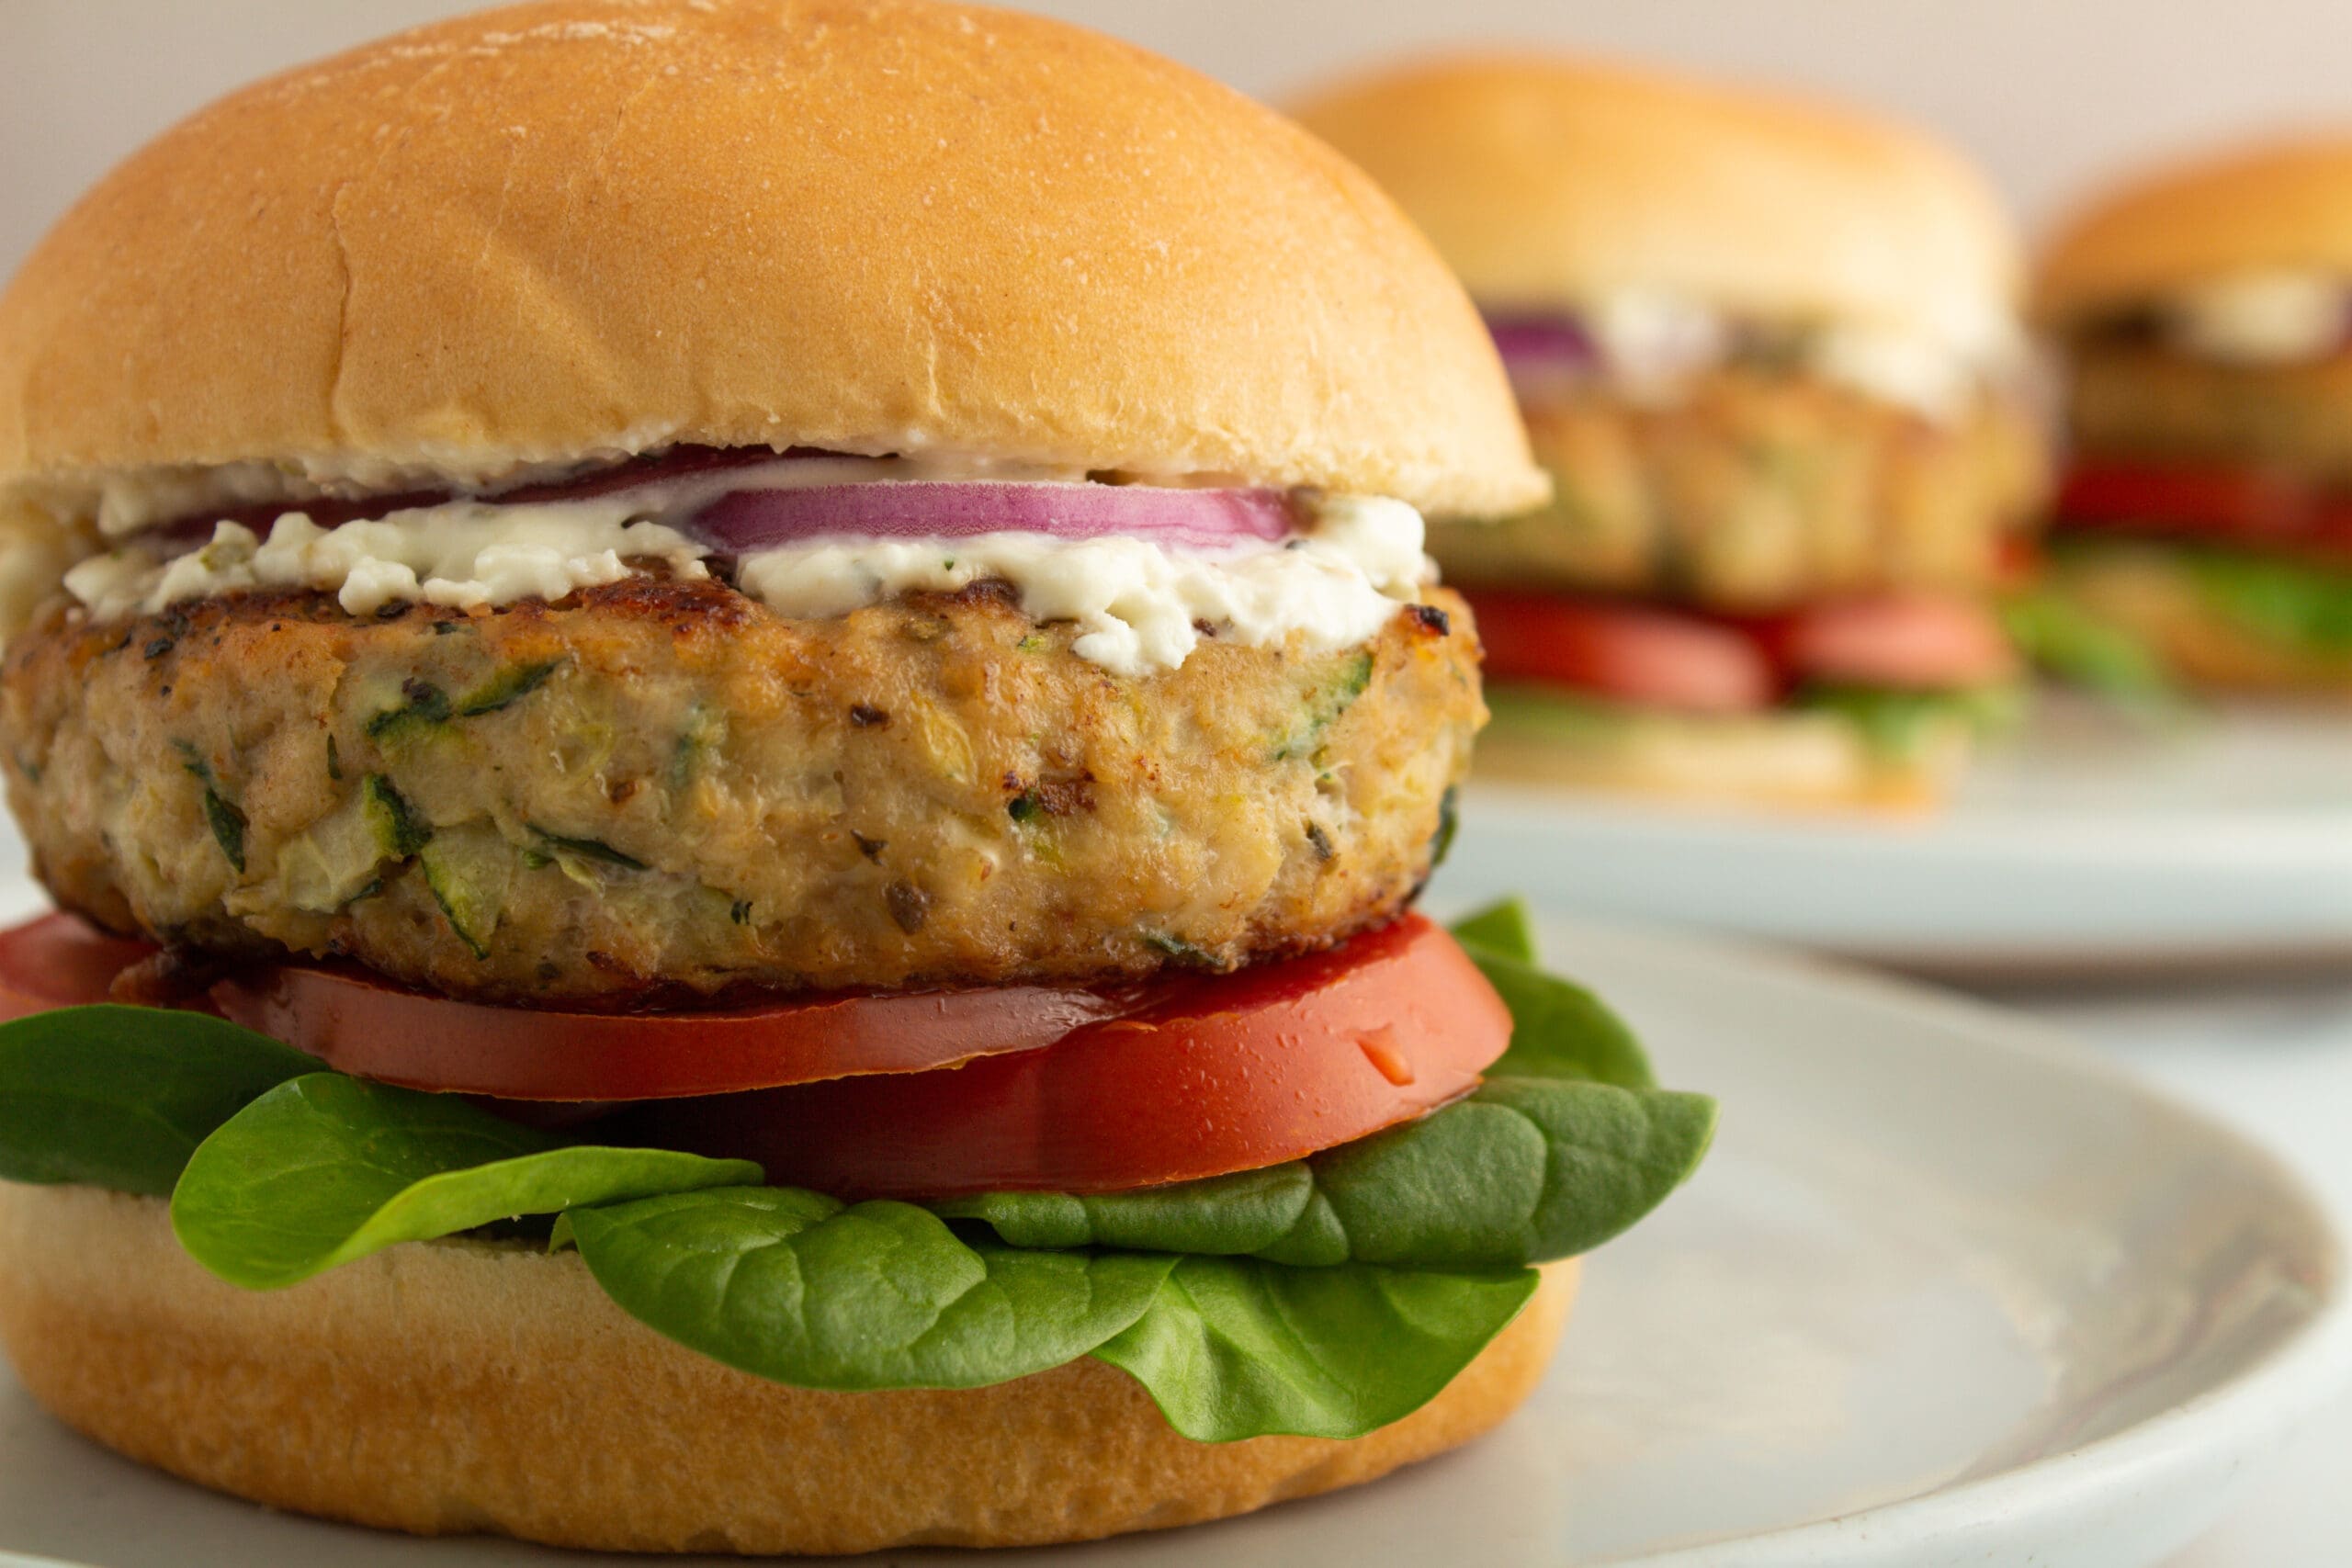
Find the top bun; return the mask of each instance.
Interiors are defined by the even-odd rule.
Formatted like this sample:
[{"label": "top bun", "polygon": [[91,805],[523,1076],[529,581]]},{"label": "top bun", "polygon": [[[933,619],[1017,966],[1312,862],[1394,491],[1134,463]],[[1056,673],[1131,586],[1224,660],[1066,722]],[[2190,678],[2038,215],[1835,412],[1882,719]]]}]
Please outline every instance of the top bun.
[{"label": "top bun", "polygon": [[1840,321],[1917,335],[1966,352],[2011,338],[2019,260],[2013,231],[1998,201],[1973,168],[1942,146],[1901,127],[1808,103],[1591,62],[1498,54],[1415,62],[1332,86],[1295,107],[1299,118],[1367,169],[1427,231],[1484,306],[1496,310],[1572,310],[1620,291],[1663,292],[1743,316]]},{"label": "top bun", "polygon": [[2285,271],[2352,276],[2352,134],[2264,145],[2165,169],[2126,186],[2064,226],[2044,254],[2035,288],[2035,314],[2052,322],[2109,308],[2148,302],[2152,298],[2234,274]]},{"label": "top bun", "polygon": [[1474,310],[1428,245],[1364,177],[1285,120],[1197,74],[1096,34],[1037,17],[926,0],[549,0],[420,28],[244,89],[172,130],[116,170],[60,222],[0,299],[0,485],[76,509],[101,482],[245,460],[346,486],[492,477],[528,465],[631,454],[678,443],[943,454],[1156,476],[1210,475],[1396,496],[1435,513],[1506,512],[1542,500],[1505,380]]}]

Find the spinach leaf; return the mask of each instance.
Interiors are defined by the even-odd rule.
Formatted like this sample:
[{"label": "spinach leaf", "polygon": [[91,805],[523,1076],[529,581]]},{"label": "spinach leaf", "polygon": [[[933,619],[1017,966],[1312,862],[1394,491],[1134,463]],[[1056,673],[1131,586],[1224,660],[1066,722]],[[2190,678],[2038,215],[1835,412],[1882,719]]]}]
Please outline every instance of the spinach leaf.
[{"label": "spinach leaf", "polygon": [[1650,1213],[1694,1170],[1712,1138],[1716,1107],[1706,1097],[1587,1083],[1514,1078],[1488,1081],[1472,1099],[1426,1118],[1317,1155],[1309,1161],[1315,1190],[1297,1223],[1274,1245],[1252,1250],[1271,1261],[1321,1268],[1359,1262],[1437,1269],[1515,1267],[1579,1255],[1619,1235]]},{"label": "spinach leaf", "polygon": [[1452,924],[1450,932],[1467,948],[1480,949],[1529,965],[1538,963],[1532,914],[1523,897],[1510,897],[1487,906]]},{"label": "spinach leaf", "polygon": [[1351,1438],[1397,1420],[1432,1399],[1521,1309],[1538,1286],[1538,1276],[1529,1269],[1460,1273],[1399,1270],[1369,1266],[1296,1269],[1254,1259],[1188,1257],[1180,1261],[1140,1318],[1094,1350],[1095,1357],[1136,1377],[1176,1430],[1199,1441],[1227,1441],[1275,1433]]},{"label": "spinach leaf", "polygon": [[944,1218],[985,1224],[1007,1245],[1027,1249],[1097,1247],[1156,1252],[1246,1255],[1274,1246],[1301,1223],[1314,1196],[1315,1179],[1306,1160],[1160,1187],[1093,1194],[1022,1191],[990,1193],[933,1202],[926,1206]]},{"label": "spinach leaf", "polygon": [[2214,612],[2254,633],[2301,651],[2323,657],[2352,656],[2352,572],[2319,566],[2278,554],[2177,546],[2177,558],[2202,598]]},{"label": "spinach leaf", "polygon": [[381,1086],[325,1071],[279,1083],[227,1121],[196,1150],[172,1195],[172,1222],[184,1248],[215,1275],[250,1290],[283,1287],[397,1243],[447,1235],[506,1218],[761,1179],[758,1166],[660,1150],[565,1145],[548,1134],[503,1121],[460,1098]]},{"label": "spinach leaf", "polygon": [[1790,699],[1795,706],[1836,715],[1853,727],[1867,750],[1876,757],[1905,763],[1919,758],[1927,748],[1955,727],[1971,735],[1993,734],[2014,727],[2023,716],[2026,698],[2020,688],[1998,683],[1955,690],[1920,691],[1833,683],[1815,683],[1800,688]]},{"label": "spinach leaf", "polygon": [[0,1025],[0,1179],[28,1183],[84,1183],[151,1197],[168,1194],[196,1146],[250,1101],[287,1079],[319,1069],[315,1059],[220,1019],[181,1010],[102,1004],[48,1011]]},{"label": "spinach leaf", "polygon": [[1173,1257],[1116,1252],[1028,1251],[963,1242],[937,1215],[906,1202],[871,1201],[850,1206],[802,1190],[729,1187],[571,1212],[565,1231],[606,1293],[626,1311],[662,1335],[734,1368],[795,1386],[849,1390],[982,1386],[1047,1370],[1083,1355],[1146,1314],[1177,1260]]},{"label": "spinach leaf", "polygon": [[1505,1002],[1513,1018],[1513,1035],[1506,1053],[1487,1069],[1487,1075],[1589,1080],[1637,1090],[1656,1087],[1647,1058],[1631,1031],[1590,992],[1574,983],[1548,974],[1531,964],[1479,944],[1466,950]]},{"label": "spinach leaf", "polygon": [[1285,1166],[1161,1188],[1093,1195],[1007,1191],[932,1204],[945,1218],[984,1223],[1007,1245],[1023,1247],[1107,1247],[1200,1255],[1252,1256],[1295,1267],[1333,1267],[1362,1262],[1434,1269],[1515,1267],[1582,1254],[1620,1234],[1651,1212],[1694,1170],[1712,1138],[1716,1107],[1706,1097],[1574,1081],[1508,1077],[1488,1082],[1471,1099],[1419,1120]]},{"label": "spinach leaf", "polygon": [[2153,648],[2132,633],[2099,617],[2064,592],[2046,587],[2009,592],[1999,605],[2005,629],[2028,661],[2052,679],[2153,716],[2169,715],[2179,707],[2180,695]]}]

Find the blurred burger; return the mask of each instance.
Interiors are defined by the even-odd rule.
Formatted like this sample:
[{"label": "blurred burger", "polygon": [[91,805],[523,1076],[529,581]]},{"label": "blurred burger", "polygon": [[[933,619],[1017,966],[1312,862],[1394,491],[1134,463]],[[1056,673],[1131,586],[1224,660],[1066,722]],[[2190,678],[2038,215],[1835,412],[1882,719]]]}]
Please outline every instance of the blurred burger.
[{"label": "blurred burger", "polygon": [[2065,224],[2041,260],[2034,308],[2068,358],[2072,463],[2057,499],[2050,553],[2055,581],[2095,614],[2138,634],[2184,677],[2222,688],[2352,694],[2352,137],[2269,146],[2166,170],[2118,191]]},{"label": "blurred burger", "polygon": [[2039,497],[2043,452],[2021,385],[2012,232],[1977,175],[1946,150],[1905,130],[1817,106],[1593,64],[1513,55],[1418,62],[1331,87],[1303,104],[1300,118],[1374,175],[1433,239],[1486,313],[1555,495],[1541,511],[1433,529],[1432,551],[1478,612],[1496,717],[1481,758],[1555,778],[1657,791],[1812,802],[1912,800],[1929,794],[2011,690],[2015,660],[1987,601]]},{"label": "blurred burger", "polygon": [[102,1443],[268,1505],[424,1532],[486,1529],[593,1549],[799,1551],[1063,1540],[1217,1517],[1376,1476],[1500,1421],[1542,1373],[1580,1255],[1662,1201],[1706,1145],[1710,1102],[1657,1089],[1632,1039],[1580,990],[1543,975],[1508,908],[1452,934],[1413,913],[1483,713],[1471,617],[1427,570],[1422,513],[1510,513],[1543,499],[1493,347],[1442,262],[1365,178],[1285,121],[1177,67],[1063,25],[925,0],[559,0],[424,28],[256,85],[198,115],[133,157],[61,222],[0,299],[0,491],[21,624],[0,668],[0,766],[55,913],[1,938],[0,1336],[31,1394]]}]

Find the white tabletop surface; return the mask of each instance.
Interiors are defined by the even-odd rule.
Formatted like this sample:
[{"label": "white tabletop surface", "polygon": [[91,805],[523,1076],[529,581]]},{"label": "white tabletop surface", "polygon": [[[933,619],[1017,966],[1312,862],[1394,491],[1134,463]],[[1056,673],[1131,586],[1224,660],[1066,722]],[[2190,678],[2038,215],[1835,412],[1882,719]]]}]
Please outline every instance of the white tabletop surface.
[{"label": "white tabletop surface", "polygon": [[[2352,974],[2330,979],[2277,980],[2173,990],[2031,990],[1996,996],[2075,1032],[2266,1143],[2296,1167],[2344,1215],[2352,1216]],[[2311,1568],[2352,1562],[2352,1512],[2344,1506],[2352,1490],[2352,1399],[2310,1429],[2272,1473],[2255,1482],[2235,1513],[2173,1563],[2172,1568]]]}]

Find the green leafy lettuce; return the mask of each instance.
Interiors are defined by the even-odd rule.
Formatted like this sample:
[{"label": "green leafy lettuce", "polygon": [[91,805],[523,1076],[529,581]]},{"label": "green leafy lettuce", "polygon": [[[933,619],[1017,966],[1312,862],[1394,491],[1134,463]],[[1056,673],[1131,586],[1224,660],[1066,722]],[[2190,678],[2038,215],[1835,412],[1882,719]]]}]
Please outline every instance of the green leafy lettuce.
[{"label": "green leafy lettuce", "polygon": [[2325,656],[2352,657],[2352,572],[2276,555],[2200,547],[2178,547],[2178,561],[2209,605],[2233,622],[2278,643]]},{"label": "green leafy lettuce", "polygon": [[1277,1432],[1351,1438],[1402,1416],[1435,1394],[1506,1325],[1537,1287],[1532,1265],[1589,1251],[1642,1218],[1689,1176],[1713,1134],[1713,1102],[1657,1089],[1633,1035],[1587,991],[1536,969],[1525,909],[1504,904],[1464,920],[1458,934],[1513,1012],[1514,1037],[1477,1092],[1423,1118],[1298,1162],[1195,1182],[1114,1194],[1000,1193],[932,1204],[842,1201],[807,1190],[763,1187],[758,1166],[657,1149],[596,1145],[508,1122],[463,1100],[355,1080],[252,1032],[199,1014],[116,1007],[66,1010],[0,1026],[0,1178],[166,1195],[182,1246],[214,1274],[246,1288],[286,1287],[385,1247],[552,1215],[548,1246],[572,1249],[618,1306],[662,1335],[726,1364],[795,1386],[846,1390],[985,1386],[1092,1355],[1136,1376],[1180,1432],[1217,1442]]},{"label": "green leafy lettuce", "polygon": [[2012,642],[2035,668],[2055,680],[2135,710],[2161,716],[2177,707],[2178,694],[2161,660],[2145,642],[2123,628],[2097,616],[2061,591],[2042,587],[2016,591],[2004,598],[1999,610]]},{"label": "green leafy lettuce", "polygon": [[[2352,570],[2280,552],[2174,538],[2061,536],[2049,545],[2054,577],[2062,592],[2074,577],[2112,562],[2176,576],[2211,613],[2250,636],[2295,653],[2321,659],[2352,659]],[[2077,618],[2091,617],[2067,599]]]},{"label": "green leafy lettuce", "polygon": [[1852,725],[1871,754],[1893,762],[1911,762],[1956,726],[1971,734],[1993,734],[2014,727],[2023,716],[2025,698],[2022,689],[2007,683],[1931,691],[1816,682],[1793,693],[1791,702],[1802,709],[1835,714]]},{"label": "green leafy lettuce", "polygon": [[288,1285],[399,1242],[434,1239],[510,1219],[700,1188],[759,1181],[759,1166],[664,1150],[564,1145],[552,1136],[503,1120],[458,1097],[421,1093],[318,1071],[277,1084],[228,1118],[198,1147],[172,1193],[171,1220],[185,1250],[214,1273],[238,1285],[260,1290]]},{"label": "green leafy lettuce", "polygon": [[1081,1250],[1038,1252],[969,1245],[928,1210],[900,1201],[867,1201],[852,1206],[801,1190],[738,1187],[662,1196],[570,1213],[566,1235],[608,1294],[634,1316],[716,1360],[797,1387],[852,1389],[983,1386],[1058,1366],[1090,1352],[1144,1315],[1177,1260],[1172,1255]]},{"label": "green leafy lettuce", "polygon": [[195,1149],[220,1124],[277,1085],[317,1069],[316,1060],[258,1034],[201,1014],[100,1004],[40,1013],[0,1026],[0,1179],[27,1183],[77,1183],[148,1196],[169,1196]]}]

